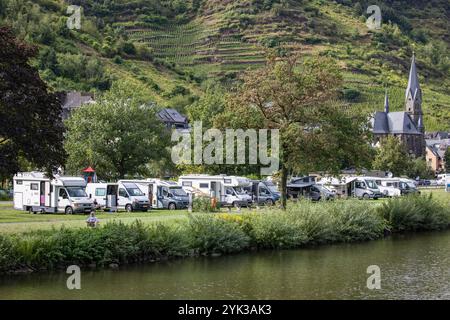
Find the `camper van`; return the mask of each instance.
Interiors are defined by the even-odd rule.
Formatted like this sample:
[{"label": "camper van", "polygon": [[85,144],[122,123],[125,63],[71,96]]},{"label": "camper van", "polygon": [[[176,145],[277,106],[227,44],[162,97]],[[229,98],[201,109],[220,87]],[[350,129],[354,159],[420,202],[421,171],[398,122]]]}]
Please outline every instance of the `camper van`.
[{"label": "camper van", "polygon": [[366,199],[364,200],[373,199],[377,200],[383,196],[375,180],[377,178],[365,177],[351,177],[346,179],[346,183],[349,190],[349,194],[360,199]]},{"label": "camper van", "polygon": [[146,212],[150,207],[150,203],[147,196],[141,190],[136,183],[130,181],[124,180],[118,180],[118,209],[124,209],[128,212],[137,211],[142,211]]},{"label": "camper van", "polygon": [[144,180],[133,180],[125,181],[131,183],[135,183],[147,198],[150,204],[153,209],[167,209],[171,210],[180,209],[184,209],[188,207],[189,203],[189,199],[188,195],[180,185],[173,181],[166,181],[158,179],[148,179]]},{"label": "camper van", "polygon": [[420,192],[417,187],[413,180],[401,178],[399,180],[399,185],[402,195],[415,194],[420,194]]},{"label": "camper van", "polygon": [[279,200],[281,196],[280,194],[272,182],[266,181],[252,180],[250,186],[244,188],[251,197],[252,197],[253,203],[260,205],[266,205],[271,206],[275,204]]},{"label": "camper van", "polygon": [[18,210],[24,210],[33,213],[39,212],[72,214],[75,213],[89,213],[94,210],[93,200],[89,199],[85,191],[86,183],[84,179],[80,177],[68,177],[56,176],[52,179],[48,178],[43,172],[23,172],[15,175],[13,179],[14,189],[14,208]]},{"label": "camper van", "polygon": [[450,175],[447,175],[446,177],[445,188],[446,192],[450,192]]},{"label": "camper van", "polygon": [[400,183],[399,179],[393,178],[374,178],[382,194],[386,197],[397,197],[402,195],[402,193],[400,187]]},{"label": "camper van", "polygon": [[308,199],[313,201],[328,200],[334,200],[336,195],[332,191],[320,184],[313,182],[303,182],[303,180],[291,180],[287,185],[287,196],[292,199],[302,199],[300,198]]},{"label": "camper van", "polygon": [[225,206],[250,206],[252,202],[252,198],[244,188],[251,186],[251,181],[245,177],[241,177],[221,175],[212,176],[208,175],[197,175],[188,175],[179,177],[179,182],[183,188],[189,193],[191,193],[197,196],[207,196],[212,198],[216,198],[218,203]]},{"label": "camper van", "polygon": [[117,183],[88,183],[86,187],[86,192],[89,198],[93,200],[96,209],[102,209],[106,211],[118,211],[118,192],[119,188]]}]

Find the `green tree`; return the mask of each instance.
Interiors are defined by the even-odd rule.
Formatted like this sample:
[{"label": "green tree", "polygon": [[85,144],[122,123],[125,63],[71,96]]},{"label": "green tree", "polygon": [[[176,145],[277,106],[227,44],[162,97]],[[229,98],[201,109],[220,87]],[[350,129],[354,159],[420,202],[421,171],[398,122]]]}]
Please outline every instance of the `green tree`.
[{"label": "green tree", "polygon": [[412,179],[416,179],[418,177],[422,179],[433,179],[435,175],[435,174],[431,168],[429,167],[424,158],[418,158],[414,159],[411,159],[409,164],[405,170],[406,175],[410,178]]},{"label": "green tree", "polygon": [[286,207],[286,192],[287,178],[289,171],[304,173],[317,170],[333,172],[337,172],[344,163],[358,167],[367,160],[369,152],[366,123],[366,115],[349,115],[340,104],[332,101],[336,98],[342,80],[337,63],[331,59],[320,57],[309,58],[300,61],[296,55],[282,58],[270,57],[266,66],[258,70],[247,72],[243,77],[243,85],[228,100],[223,114],[217,117],[216,122],[222,127],[245,128],[267,128],[280,130],[281,191],[282,195],[282,208]]},{"label": "green tree", "polygon": [[450,147],[448,147],[445,153],[444,159],[445,165],[445,169],[446,173],[450,173]]},{"label": "green tree", "polygon": [[163,159],[168,156],[166,146],[170,146],[169,133],[157,118],[154,105],[149,105],[145,99],[140,94],[144,89],[125,82],[114,82],[111,89],[98,99],[95,104],[86,105],[78,109],[67,122],[67,135],[65,146],[68,154],[67,169],[73,173],[79,173],[82,168],[89,165],[95,167],[99,176],[104,179],[115,179],[149,174],[149,162]]},{"label": "green tree", "polygon": [[209,87],[204,95],[200,97],[201,98],[190,105],[186,107],[188,118],[192,121],[202,121],[203,127],[207,128],[211,128],[213,124],[214,117],[219,114],[224,110],[225,102],[224,95],[223,91],[219,88],[213,88]]},{"label": "green tree", "polygon": [[405,148],[404,144],[397,137],[389,136],[381,140],[377,153],[373,162],[373,168],[377,170],[390,171],[396,176],[400,176],[406,173],[408,168],[411,164],[411,159]]},{"label": "green tree", "polygon": [[20,170],[21,159],[25,159],[31,163],[35,169],[45,169],[49,175],[64,163],[65,157],[63,146],[63,137],[64,129],[61,119],[61,105],[56,95],[50,92],[46,84],[40,78],[37,70],[29,65],[29,59],[36,57],[37,52],[36,48],[16,39],[10,29],[4,27],[0,29],[0,158],[0,177],[8,177]]}]

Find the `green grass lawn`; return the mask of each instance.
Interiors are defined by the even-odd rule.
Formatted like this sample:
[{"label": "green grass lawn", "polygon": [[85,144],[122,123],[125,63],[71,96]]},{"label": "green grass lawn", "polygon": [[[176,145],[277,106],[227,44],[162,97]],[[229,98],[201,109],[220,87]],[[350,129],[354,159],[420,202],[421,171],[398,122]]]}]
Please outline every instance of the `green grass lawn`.
[{"label": "green grass lawn", "polygon": [[[20,233],[34,230],[58,228],[62,226],[73,228],[85,227],[86,215],[79,214],[75,215],[55,214],[29,214],[28,212],[13,210],[11,202],[0,202],[0,233]],[[114,213],[97,212],[97,216],[103,224],[109,221],[120,221],[126,223],[130,223],[138,219],[145,223],[153,223],[157,222],[174,223],[184,220],[188,218],[188,210],[182,210],[172,211],[166,210],[154,210],[147,212],[138,212],[128,213],[124,212]],[[450,206],[450,193],[446,193],[443,189],[429,189],[422,190],[422,194],[427,194],[432,193],[434,197]],[[380,205],[384,200],[377,201],[369,201],[368,204],[373,205]],[[346,201],[361,201],[363,200],[352,199]],[[222,209],[224,213],[228,209]],[[244,211],[249,209],[240,209]]]}]

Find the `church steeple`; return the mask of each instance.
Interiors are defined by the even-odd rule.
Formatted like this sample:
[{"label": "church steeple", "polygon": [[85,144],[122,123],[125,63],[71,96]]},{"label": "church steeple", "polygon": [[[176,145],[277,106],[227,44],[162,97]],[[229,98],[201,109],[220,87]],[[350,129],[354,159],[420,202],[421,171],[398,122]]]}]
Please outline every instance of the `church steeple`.
[{"label": "church steeple", "polygon": [[419,119],[422,114],[422,91],[420,87],[419,78],[418,76],[416,63],[415,54],[413,54],[410,71],[409,77],[408,86],[406,90],[406,112],[410,114],[416,125],[418,126]]},{"label": "church steeple", "polygon": [[387,90],[386,88],[385,97],[385,102],[384,106],[385,110],[385,113],[389,113],[389,99]]}]

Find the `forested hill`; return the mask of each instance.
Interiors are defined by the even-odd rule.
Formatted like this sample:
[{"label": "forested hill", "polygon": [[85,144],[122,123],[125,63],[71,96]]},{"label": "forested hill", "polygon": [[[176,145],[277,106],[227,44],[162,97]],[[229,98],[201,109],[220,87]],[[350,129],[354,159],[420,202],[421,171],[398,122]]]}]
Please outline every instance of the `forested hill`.
[{"label": "forested hill", "polygon": [[[152,100],[163,106],[171,106],[181,110],[203,96],[208,88],[230,88],[240,71],[261,66],[269,49],[280,55],[295,51],[305,56],[317,54],[335,57],[343,67],[345,82],[342,89],[342,99],[346,100],[350,107],[364,111],[383,109],[385,86],[389,91],[392,110],[403,109],[411,52],[416,52],[424,95],[425,124],[428,130],[450,130],[450,4],[448,0],[410,0],[368,1],[346,0],[333,1],[319,0],[62,0],[0,0],[0,24],[10,24],[17,35],[42,47],[39,56],[34,63],[40,68],[42,77],[56,90],[104,91],[108,89],[112,81],[119,79],[143,85],[145,93]],[[66,27],[67,7],[70,3],[83,7],[81,30],[70,30]],[[366,25],[368,5],[380,5],[383,21],[382,30],[370,31]]]}]

